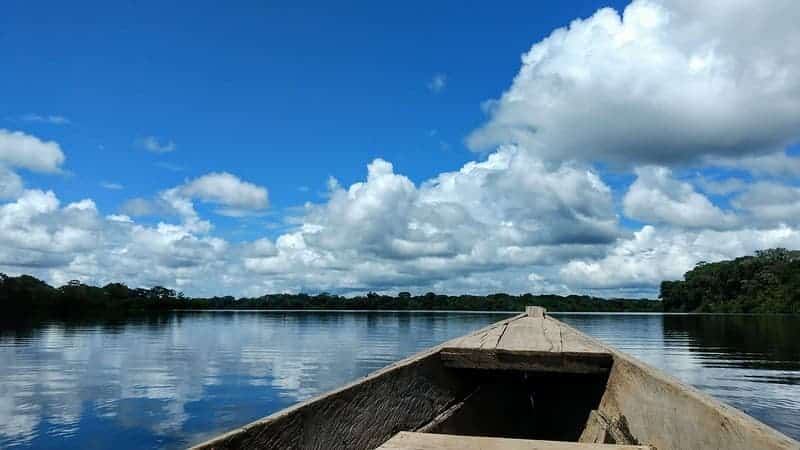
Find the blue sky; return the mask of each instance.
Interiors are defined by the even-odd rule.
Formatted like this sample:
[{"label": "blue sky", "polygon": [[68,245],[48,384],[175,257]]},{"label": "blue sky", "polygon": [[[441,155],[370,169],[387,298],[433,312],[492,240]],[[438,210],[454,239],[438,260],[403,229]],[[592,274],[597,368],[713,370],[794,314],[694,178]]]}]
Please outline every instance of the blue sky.
[{"label": "blue sky", "polygon": [[[324,192],[327,176],[336,176],[346,185],[363,178],[365,164],[379,156],[417,183],[477,157],[464,146],[464,137],[485,119],[480,102],[499,96],[519,67],[519,56],[553,29],[611,3],[585,1],[556,6],[513,1],[504,5],[452,2],[387,5],[368,1],[336,5],[323,2],[299,6],[294,2],[244,2],[235,6],[213,2],[193,2],[191,7],[161,2],[106,3],[14,2],[5,6],[0,47],[12,63],[1,74],[3,128],[27,130],[39,137],[58,141],[67,154],[66,177],[30,177],[38,186],[55,190],[67,202],[91,196],[103,211],[114,211],[127,197],[145,196],[207,172],[224,170],[268,186],[274,210],[318,200],[313,193]],[[168,154],[145,153],[135,142],[146,135],[175,143],[177,150]],[[71,121],[68,126],[26,122],[19,117],[27,114],[60,115]],[[437,94],[427,86],[438,73],[445,77],[445,86]],[[103,190],[101,182],[120,183],[125,190]],[[166,164],[183,170],[169,170],[158,164]]]},{"label": "blue sky", "polygon": [[[60,231],[54,218],[11,215],[23,206],[7,208],[8,236],[42,235],[42,248],[7,238],[0,270],[9,273],[33,272],[57,284],[73,277],[98,284],[116,276],[132,284],[162,283],[198,293],[249,293],[272,290],[331,290],[344,269],[342,292],[407,289],[539,291],[654,294],[659,279],[676,276],[696,261],[736,256],[763,246],[797,243],[792,215],[797,188],[798,98],[786,76],[796,74],[792,50],[783,49],[798,34],[781,19],[795,6],[784,2],[766,13],[748,2],[718,10],[678,0],[647,3],[602,1],[403,4],[262,2],[167,4],[163,2],[7,2],[0,20],[0,48],[6,60],[0,75],[0,139],[0,168],[25,185],[4,196],[6,205],[21,205],[26,192],[52,193],[59,203],[53,214],[67,214],[68,205],[90,199],[94,218],[71,218],[82,225]],[[473,161],[494,174],[445,195],[443,175],[466,170]],[[52,140],[66,159],[43,171],[24,159]],[[140,230],[156,232],[170,244],[152,253],[121,237]],[[131,254],[160,268],[145,276],[126,261],[97,263],[102,252]],[[232,272],[252,271],[248,278],[208,279],[221,271],[215,251],[239,255],[223,264]],[[213,248],[207,265],[196,252],[178,262],[163,259],[190,241],[193,251]],[[376,198],[335,197],[360,181],[376,189]],[[467,215],[453,223],[428,216],[453,205]],[[699,239],[739,242],[729,247],[686,248]],[[672,257],[659,271],[646,269],[653,254]],[[53,240],[78,234],[101,245]],[[745,67],[755,54],[764,70],[750,74]],[[619,263],[631,268],[623,277],[608,273]],[[516,170],[532,178],[500,182]],[[356,261],[367,261],[379,269],[353,269]],[[493,248],[506,231],[514,227],[511,240]],[[178,226],[167,239],[158,224]],[[352,237],[353,241],[335,243],[325,235]],[[383,217],[411,205],[405,217]],[[480,224],[456,236],[457,225]],[[441,253],[414,252],[442,245]],[[492,154],[510,159],[492,166]],[[493,258],[483,258],[484,246],[492,246]],[[741,35],[760,46],[739,45]],[[367,180],[367,165],[375,169],[374,181]],[[22,148],[21,134],[36,141]],[[386,204],[385,212],[361,207]],[[180,213],[176,200],[191,204]],[[469,204],[478,195],[488,204]],[[383,228],[359,229],[364,222]],[[108,230],[109,221],[126,228]],[[392,163],[388,170],[374,160]]]}]

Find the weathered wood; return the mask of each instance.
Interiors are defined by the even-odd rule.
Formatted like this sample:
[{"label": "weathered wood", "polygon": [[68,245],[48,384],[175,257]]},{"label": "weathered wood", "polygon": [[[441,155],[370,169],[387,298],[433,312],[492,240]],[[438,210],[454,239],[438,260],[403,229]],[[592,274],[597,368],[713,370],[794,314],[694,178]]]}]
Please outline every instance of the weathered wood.
[{"label": "weathered wood", "polygon": [[638,443],[629,430],[625,416],[620,416],[614,419],[608,417],[600,411],[592,410],[578,442],[591,443],[637,444]]},{"label": "weathered wood", "polygon": [[608,436],[608,423],[603,415],[594,409],[590,414],[578,442],[589,443],[605,443]]},{"label": "weathered wood", "polygon": [[377,450],[654,450],[649,446],[625,445],[618,445],[549,441],[466,436],[404,432],[400,432],[381,446]]},{"label": "weathered wood", "polygon": [[[475,390],[476,386],[468,378],[453,376],[452,370],[444,367],[437,355],[442,346],[437,346],[386,367],[350,384],[278,412],[199,444],[193,449],[224,449],[331,450],[335,449],[362,450],[373,449],[388,439],[399,430],[412,430],[421,427]],[[479,336],[498,325],[493,324],[474,333]]]},{"label": "weathered wood", "polygon": [[626,417],[625,424],[629,434],[639,441],[654,446],[660,450],[705,449],[750,450],[800,450],[800,443],[790,438],[736,409],[721,402],[630,356],[572,329],[573,333],[592,346],[603,348],[612,356],[614,361],[598,411],[606,417]]},{"label": "weathered wood", "polygon": [[564,353],[573,354],[610,354],[607,350],[599,346],[594,342],[588,339],[583,335],[577,332],[564,324],[560,324],[562,343],[562,349]]},{"label": "weathered wood", "polygon": [[585,354],[573,354],[542,352],[510,351],[495,350],[489,351],[478,349],[456,348],[445,348],[439,354],[445,367],[464,369],[504,370],[515,370],[537,372],[555,372],[585,374],[607,373],[611,367],[614,359],[608,354],[597,353]]},{"label": "weathered wood", "polygon": [[498,370],[544,371],[578,373],[605,373],[611,368],[612,359],[608,352],[580,335],[575,333],[567,326],[549,317],[534,317],[522,316],[497,327],[488,330],[484,333],[469,336],[445,345],[440,354],[443,362],[447,367]]},{"label": "weathered wood", "polygon": [[529,317],[533,317],[537,318],[544,317],[546,312],[546,309],[542,307],[534,306],[527,306],[526,309],[526,315]]},{"label": "weathered wood", "polygon": [[560,322],[549,317],[538,317],[518,316],[511,320],[502,322],[498,325],[447,343],[443,347],[447,349],[459,348],[464,349],[497,350],[509,352],[572,353],[578,354],[595,353],[607,354],[608,352],[599,346]]},{"label": "weathered wood", "polygon": [[454,348],[481,349],[494,349],[507,328],[507,324],[503,323],[502,325],[488,329],[482,332],[466,336],[458,339],[446,345],[449,347]]},{"label": "weathered wood", "polygon": [[477,392],[478,388],[467,396],[464,400],[458,402],[436,417],[431,421],[415,430],[416,432],[427,433],[437,428],[447,421],[462,408],[463,408],[467,401]]},{"label": "weathered wood", "polygon": [[561,328],[557,322],[544,317],[526,317],[509,323],[496,348],[499,350],[512,351],[547,352],[558,353],[562,352]]},{"label": "weathered wood", "polygon": [[304,450],[359,449],[365,450],[375,448],[399,430],[415,429],[428,422],[475,388],[463,385],[463,381],[446,376],[445,370],[434,355],[427,355],[423,358],[376,374],[346,388],[278,413],[198,446],[205,449],[259,449]]}]

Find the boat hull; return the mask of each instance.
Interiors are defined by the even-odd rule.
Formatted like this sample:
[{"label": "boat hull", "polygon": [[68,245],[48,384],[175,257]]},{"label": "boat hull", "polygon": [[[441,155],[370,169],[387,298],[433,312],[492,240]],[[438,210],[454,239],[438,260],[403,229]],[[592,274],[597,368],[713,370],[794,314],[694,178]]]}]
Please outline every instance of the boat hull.
[{"label": "boat hull", "polygon": [[[649,445],[659,449],[799,450],[799,443],[742,412],[720,402],[638,360],[596,340],[548,316],[535,318],[522,314],[397,362],[350,384],[264,418],[196,446],[195,449],[375,449],[402,431],[573,441]],[[514,391],[502,396],[503,388]]]}]

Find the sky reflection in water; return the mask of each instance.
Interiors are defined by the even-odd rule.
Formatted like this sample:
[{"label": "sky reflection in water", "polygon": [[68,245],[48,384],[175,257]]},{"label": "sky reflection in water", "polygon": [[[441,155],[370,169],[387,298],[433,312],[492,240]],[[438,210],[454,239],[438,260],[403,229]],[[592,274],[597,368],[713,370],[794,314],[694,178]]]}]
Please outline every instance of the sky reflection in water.
[{"label": "sky reflection in water", "polygon": [[[75,323],[52,322],[26,327],[0,327],[0,447],[50,448],[180,448],[255,419],[352,380],[413,353],[501,319],[503,315],[450,313],[284,312],[186,312],[114,322]],[[800,338],[800,317],[769,316],[559,315],[561,319],[744,410],[796,438],[800,437]]]}]

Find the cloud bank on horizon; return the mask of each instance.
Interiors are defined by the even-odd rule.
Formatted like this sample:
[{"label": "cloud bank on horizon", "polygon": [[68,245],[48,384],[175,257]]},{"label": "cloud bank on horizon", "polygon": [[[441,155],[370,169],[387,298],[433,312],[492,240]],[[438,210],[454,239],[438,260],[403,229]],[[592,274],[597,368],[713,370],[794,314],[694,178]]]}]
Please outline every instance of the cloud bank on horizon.
[{"label": "cloud bank on horizon", "polygon": [[[416,184],[381,158],[369,163],[364,180],[345,187],[331,177],[325,202],[305,204],[297,215],[287,219],[291,227],[275,238],[232,243],[214,235],[214,223],[197,212],[195,202],[212,204],[216,214],[234,218],[262,213],[270,206],[267,188],[225,172],[209,173],[146,197],[133,199],[114,212],[101,213],[92,199],[62,205],[55,193],[26,186],[17,169],[58,174],[66,159],[60,145],[20,131],[0,131],[0,272],[36,274],[58,285],[72,279],[101,284],[118,280],[134,285],[163,284],[197,295],[229,294],[248,295],[285,291],[356,293],[365,291],[590,293],[601,295],[655,295],[662,279],[676,279],[698,262],[736,257],[767,247],[800,248],[800,159],[791,149],[800,139],[800,33],[793,19],[800,14],[800,3],[776,0],[768,7],[753,1],[634,0],[622,13],[606,8],[555,31],[522,56],[522,67],[501,98],[485,102],[486,122],[467,137],[467,146],[483,154],[460,168]],[[168,152],[177,146],[152,139],[143,143],[149,151]],[[616,190],[607,179],[613,176],[631,177],[630,185]],[[147,214],[162,218],[156,225],[137,220]]]}]

